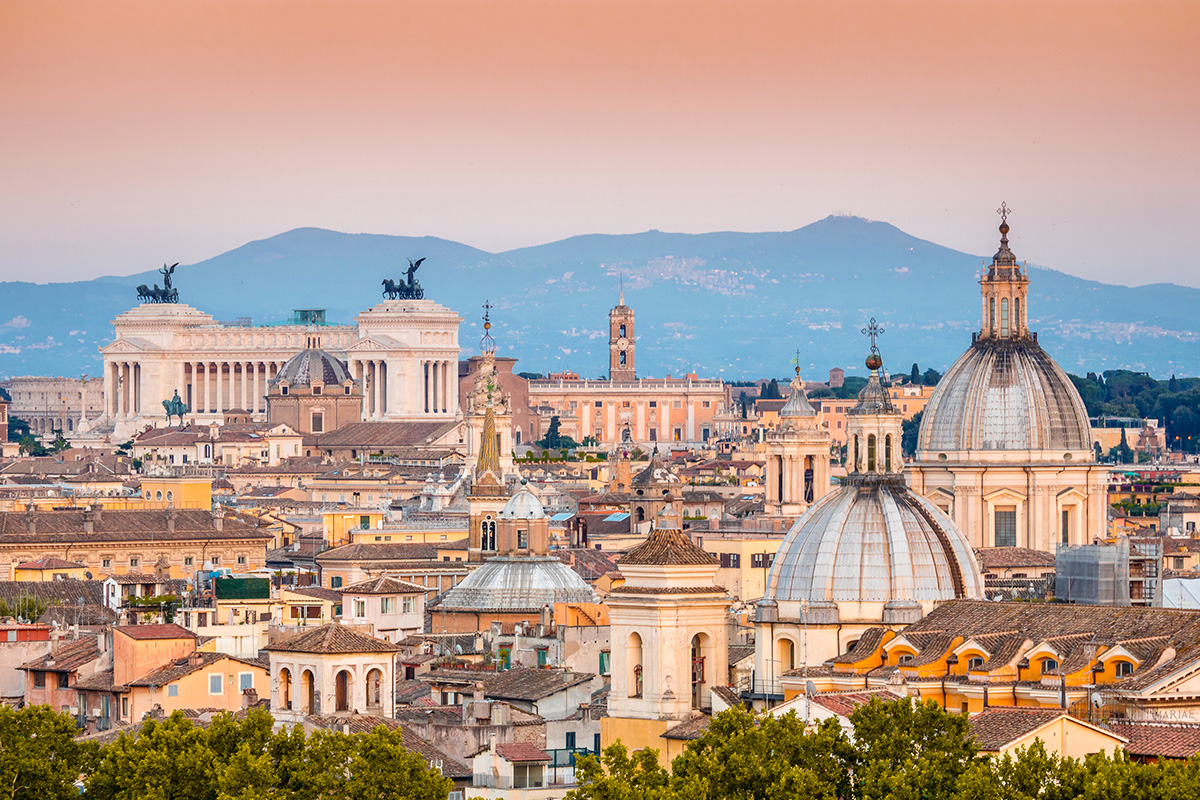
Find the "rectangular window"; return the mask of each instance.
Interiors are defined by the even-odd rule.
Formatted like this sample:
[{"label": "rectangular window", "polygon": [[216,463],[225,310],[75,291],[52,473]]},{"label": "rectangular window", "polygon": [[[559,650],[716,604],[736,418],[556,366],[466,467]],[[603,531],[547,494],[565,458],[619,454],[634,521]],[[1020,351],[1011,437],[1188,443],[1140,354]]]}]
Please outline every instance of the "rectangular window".
[{"label": "rectangular window", "polygon": [[370,517],[367,515],[360,515],[359,527],[365,530],[371,527]]},{"label": "rectangular window", "polygon": [[733,568],[740,568],[740,554],[736,553],[732,553],[729,555],[730,561],[730,566]]},{"label": "rectangular window", "polygon": [[239,555],[237,558],[237,565],[246,565],[247,561],[246,556]]},{"label": "rectangular window", "polygon": [[657,442],[657,430],[652,428],[649,431],[649,440],[652,442]]},{"label": "rectangular window", "polygon": [[311,433],[323,433],[323,414],[318,412],[313,412],[311,419]]},{"label": "rectangular window", "polygon": [[649,401],[649,407],[652,408],[657,408],[657,401]]},{"label": "rectangular window", "polygon": [[537,654],[537,666],[540,668],[548,666],[548,648],[538,648],[536,652]]},{"label": "rectangular window", "polygon": [[404,614],[411,614],[415,612],[415,597],[403,597],[402,608]]},{"label": "rectangular window", "polygon": [[703,401],[702,406],[704,408],[710,408],[711,404],[711,401]]},{"label": "rectangular window", "polygon": [[761,568],[765,566],[765,559],[764,554],[760,553],[752,553],[751,566],[753,568]]},{"label": "rectangular window", "polygon": [[179,691],[178,684],[170,684],[167,688],[167,697],[178,697]]},{"label": "rectangular window", "polygon": [[106,558],[102,560],[102,568],[108,569],[111,568],[111,559]]},{"label": "rectangular window", "polygon": [[1016,519],[1016,508],[1010,507],[1008,508],[996,508],[994,514],[994,546],[1001,547],[1015,547],[1017,542]]},{"label": "rectangular window", "polygon": [[726,553],[719,553],[719,559],[720,567],[725,568],[729,568],[731,565],[730,558],[730,554]]},{"label": "rectangular window", "polygon": [[1070,532],[1070,513],[1069,509],[1063,509],[1061,515],[1061,538],[1062,544],[1067,545],[1070,543],[1069,530]]},{"label": "rectangular window", "polygon": [[529,536],[527,531],[523,530],[518,530],[517,535],[517,543],[518,549],[524,550],[529,548]]},{"label": "rectangular window", "polygon": [[35,688],[45,688],[45,672],[39,671],[33,671],[33,683]]},{"label": "rectangular window", "polygon": [[321,395],[323,387],[320,385],[315,385],[315,383],[312,387],[312,395]]},{"label": "rectangular window", "polygon": [[574,731],[568,731],[565,735],[565,749],[572,750],[576,749],[576,735]]},{"label": "rectangular window", "polygon": [[382,614],[391,614],[395,613],[395,598],[391,597],[383,597],[380,601],[380,609]]},{"label": "rectangular window", "polygon": [[129,717],[130,713],[129,697],[126,696],[121,698],[121,715],[123,719]]},{"label": "rectangular window", "polygon": [[194,565],[194,557],[189,556],[184,558],[184,565],[189,567]]},{"label": "rectangular window", "polygon": [[223,694],[223,675],[219,674],[209,674],[209,695],[219,695]]},{"label": "rectangular window", "polygon": [[595,401],[594,403],[594,407],[598,409],[602,409],[603,405],[602,401]]},{"label": "rectangular window", "polygon": [[129,559],[129,565],[131,568],[135,568],[139,566],[140,562],[139,558],[134,557]]},{"label": "rectangular window", "polygon": [[219,565],[221,561],[221,557],[218,555],[214,555],[211,560],[212,564],[215,566]]},{"label": "rectangular window", "polygon": [[610,670],[610,661],[611,655],[609,651],[601,651],[599,658],[599,671],[600,675],[608,675]]},{"label": "rectangular window", "polygon": [[682,401],[678,400],[674,400],[676,401],[673,401],[673,408],[678,409],[682,408]]},{"label": "rectangular window", "polygon": [[239,691],[244,692],[245,690],[253,688],[253,673],[243,672],[239,674]]},{"label": "rectangular window", "polygon": [[58,688],[63,689],[69,688],[69,673],[57,673],[57,684]]},{"label": "rectangular window", "polygon": [[340,588],[343,584],[343,580],[341,576],[332,576],[330,584],[331,588]]},{"label": "rectangular window", "polygon": [[354,616],[357,618],[361,618],[365,617],[365,601],[360,599],[353,600]]}]

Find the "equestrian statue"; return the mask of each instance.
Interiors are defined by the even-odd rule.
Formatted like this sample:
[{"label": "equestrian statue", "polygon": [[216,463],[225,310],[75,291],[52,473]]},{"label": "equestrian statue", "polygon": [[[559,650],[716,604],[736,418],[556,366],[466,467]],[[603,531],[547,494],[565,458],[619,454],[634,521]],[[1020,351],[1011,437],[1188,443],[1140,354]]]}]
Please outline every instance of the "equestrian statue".
[{"label": "equestrian statue", "polygon": [[170,426],[172,417],[178,417],[181,428],[184,423],[184,414],[189,412],[190,410],[180,397],[176,388],[173,398],[169,400],[163,400],[162,404],[165,410],[167,425]]},{"label": "equestrian statue", "polygon": [[408,259],[409,267],[406,273],[407,281],[403,280],[397,283],[390,279],[384,279],[382,283],[384,296],[388,299],[424,299],[424,291],[415,277],[415,273],[425,259],[421,258],[415,261]]}]

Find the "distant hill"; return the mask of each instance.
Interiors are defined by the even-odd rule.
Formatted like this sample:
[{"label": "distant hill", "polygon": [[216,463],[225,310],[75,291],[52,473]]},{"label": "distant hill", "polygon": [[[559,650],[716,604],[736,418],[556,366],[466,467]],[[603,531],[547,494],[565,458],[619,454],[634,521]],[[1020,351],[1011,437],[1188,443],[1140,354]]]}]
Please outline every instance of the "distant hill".
[{"label": "distant hill", "polygon": [[[407,258],[427,258],[418,275],[427,296],[465,316],[460,339],[468,354],[477,348],[482,303],[492,301],[496,340],[527,371],[571,369],[590,378],[607,372],[607,316],[623,279],[627,303],[637,311],[638,373],[653,377],[690,371],[730,380],[785,375],[797,348],[805,377],[821,380],[834,365],[859,373],[866,348],[859,330],[872,315],[887,329],[880,343],[888,369],[907,372],[913,363],[942,370],[965,349],[979,324],[978,276],[983,256],[964,254],[908,235],[889,224],[850,217],[830,217],[791,232],[746,233],[590,235],[494,254],[443,239],[341,233],[305,227],[252,243],[199,263],[178,267],[174,279],[181,300],[225,321],[250,316],[256,324],[284,319],[296,308],[327,308],[329,320],[345,322],[379,300],[383,277],[400,278]],[[1199,290],[1166,284],[1130,288],[1102,284],[1031,265],[1030,321],[1041,342],[1069,371],[1129,368],[1163,376],[1200,374]],[[111,339],[113,317],[136,303],[134,287],[162,280],[153,272],[63,284],[4,283],[0,297],[0,375],[100,373],[98,347]]]}]

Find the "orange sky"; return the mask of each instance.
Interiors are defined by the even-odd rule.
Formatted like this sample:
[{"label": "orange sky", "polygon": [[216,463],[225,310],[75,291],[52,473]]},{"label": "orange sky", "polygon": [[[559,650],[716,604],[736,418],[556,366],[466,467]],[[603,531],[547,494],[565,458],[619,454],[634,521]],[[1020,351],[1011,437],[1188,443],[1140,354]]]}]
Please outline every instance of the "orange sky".
[{"label": "orange sky", "polygon": [[337,2],[237,0],[78,3],[0,0],[0,279],[56,280],[144,270],[164,261],[192,262],[303,224],[350,231],[444,236],[495,251],[590,232],[793,229],[832,213],[853,213],[894,223],[910,233],[971,252],[991,252],[1000,200],[1014,206],[1014,248],[1029,261],[1120,283],[1172,280],[1200,287],[1193,230],[1200,213],[1200,2],[800,2],[533,1]]}]

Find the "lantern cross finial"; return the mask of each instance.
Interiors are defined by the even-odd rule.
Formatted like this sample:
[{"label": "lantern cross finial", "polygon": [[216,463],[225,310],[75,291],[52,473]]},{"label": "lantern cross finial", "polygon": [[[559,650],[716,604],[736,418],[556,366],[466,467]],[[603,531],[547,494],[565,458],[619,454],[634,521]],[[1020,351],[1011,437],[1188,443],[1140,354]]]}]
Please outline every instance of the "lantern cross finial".
[{"label": "lantern cross finial", "polygon": [[1007,222],[1007,216],[1011,213],[1012,209],[1007,206],[1006,202],[1002,202],[1001,206],[995,211],[1001,216],[1003,222]]},{"label": "lantern cross finial", "polygon": [[867,326],[861,329],[861,333],[865,335],[870,339],[871,345],[871,353],[878,353],[877,342],[876,344],[877,337],[885,333],[885,329],[879,325],[873,316]]}]

